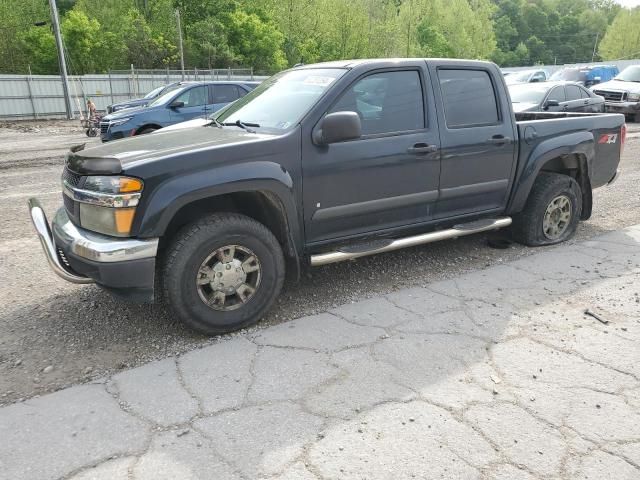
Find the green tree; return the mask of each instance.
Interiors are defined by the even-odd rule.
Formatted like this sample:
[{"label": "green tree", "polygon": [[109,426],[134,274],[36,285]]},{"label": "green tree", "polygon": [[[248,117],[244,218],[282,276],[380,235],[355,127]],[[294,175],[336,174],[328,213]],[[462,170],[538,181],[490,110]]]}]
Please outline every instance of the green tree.
[{"label": "green tree", "polygon": [[238,9],[229,16],[228,39],[231,50],[235,52],[241,65],[252,67],[257,70],[265,70],[270,71],[279,70],[287,66],[286,59],[282,47],[284,36],[272,23],[261,20],[258,15]]},{"label": "green tree", "polygon": [[623,9],[617,15],[602,41],[600,45],[600,53],[605,60],[625,58],[637,58],[640,54],[640,6],[632,10]]}]

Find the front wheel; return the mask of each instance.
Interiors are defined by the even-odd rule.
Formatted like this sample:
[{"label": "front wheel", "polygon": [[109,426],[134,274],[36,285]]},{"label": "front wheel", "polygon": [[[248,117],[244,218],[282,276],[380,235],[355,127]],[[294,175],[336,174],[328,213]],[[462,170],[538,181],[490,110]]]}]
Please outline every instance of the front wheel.
[{"label": "front wheel", "polygon": [[276,238],[265,226],[248,217],[237,214],[214,214],[185,227],[178,233],[165,257],[163,272],[164,297],[183,322],[195,329],[207,334],[226,333],[256,323],[270,307],[281,290],[285,274],[284,260],[282,250]]},{"label": "front wheel", "polygon": [[522,212],[514,216],[512,230],[514,239],[520,243],[530,246],[550,245],[560,243],[570,238],[575,234],[582,210],[582,192],[577,182],[571,177],[561,174],[545,172],[541,172],[535,182]]}]

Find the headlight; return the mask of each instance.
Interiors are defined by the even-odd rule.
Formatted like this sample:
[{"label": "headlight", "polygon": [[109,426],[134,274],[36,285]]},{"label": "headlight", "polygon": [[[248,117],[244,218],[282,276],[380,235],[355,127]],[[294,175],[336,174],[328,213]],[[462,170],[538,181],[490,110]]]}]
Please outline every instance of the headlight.
[{"label": "headlight", "polygon": [[110,126],[118,126],[123,124],[129,121],[132,117],[124,117],[126,118],[122,118],[115,120],[111,120],[109,123]]},{"label": "headlight", "polygon": [[639,102],[640,100],[640,93],[629,93],[627,96],[627,100],[630,102]]},{"label": "headlight", "polygon": [[123,237],[130,235],[132,225],[136,210],[143,188],[143,182],[136,178],[121,176],[87,176],[82,188],[71,188],[65,184],[65,193],[80,203],[80,225],[89,230],[108,235]]}]

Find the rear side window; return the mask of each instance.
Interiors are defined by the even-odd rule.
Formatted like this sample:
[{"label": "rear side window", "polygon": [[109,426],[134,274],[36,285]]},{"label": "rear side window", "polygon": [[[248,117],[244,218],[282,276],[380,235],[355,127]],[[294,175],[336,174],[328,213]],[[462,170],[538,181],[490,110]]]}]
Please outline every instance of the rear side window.
[{"label": "rear side window", "polygon": [[400,71],[384,72],[370,75],[358,81],[346,90],[330,112],[347,111],[357,112],[361,120],[363,135],[367,135],[419,130],[425,127],[424,109],[422,89],[419,72],[413,71]]},{"label": "rear side window", "polygon": [[581,88],[575,85],[566,85],[565,88],[567,101],[579,100],[581,97]]},{"label": "rear side window", "polygon": [[236,85],[213,85],[214,97],[214,104],[225,103],[229,103],[234,101],[239,97]]},{"label": "rear side window", "polygon": [[454,128],[488,125],[499,123],[498,107],[492,82],[488,72],[481,70],[468,70],[440,69],[438,73],[439,81],[443,99],[444,111],[447,127]]}]

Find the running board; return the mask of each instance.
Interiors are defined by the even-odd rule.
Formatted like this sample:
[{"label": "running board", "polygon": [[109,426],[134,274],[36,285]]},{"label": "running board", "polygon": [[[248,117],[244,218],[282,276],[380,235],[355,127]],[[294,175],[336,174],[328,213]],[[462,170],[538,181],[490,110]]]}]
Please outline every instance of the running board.
[{"label": "running board", "polygon": [[311,266],[319,266],[376,254],[443,240],[450,239],[487,231],[494,230],[509,226],[513,221],[509,216],[496,219],[486,219],[458,225],[456,225],[452,228],[403,238],[381,241],[377,244],[372,242],[369,246],[374,248],[368,249],[363,249],[355,247],[346,247],[336,251],[317,254],[311,256]]}]

